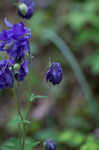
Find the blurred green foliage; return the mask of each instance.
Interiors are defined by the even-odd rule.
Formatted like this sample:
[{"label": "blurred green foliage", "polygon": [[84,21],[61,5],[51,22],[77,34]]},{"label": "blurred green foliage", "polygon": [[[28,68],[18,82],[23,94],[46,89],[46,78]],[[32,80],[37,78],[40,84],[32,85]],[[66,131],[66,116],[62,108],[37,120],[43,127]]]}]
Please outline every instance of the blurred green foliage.
[{"label": "blurred green foliage", "polygon": [[92,45],[92,52],[90,52],[90,56],[86,57],[85,58],[83,61],[85,67],[91,66],[90,67],[90,68],[94,75],[99,73],[99,52],[98,54],[99,47],[98,49],[99,38],[98,33],[99,35],[99,10],[98,5],[99,7],[99,1],[97,0],[88,0],[83,3],[73,3],[73,5],[75,5],[74,9],[70,10],[69,14],[66,17],[66,21],[65,23],[70,25],[71,28],[76,32],[75,41],[75,45],[79,46],[80,47],[86,45],[90,45],[90,48]]},{"label": "blurred green foliage", "polygon": [[85,139],[85,137],[82,133],[75,131],[71,131],[73,130],[69,131],[65,131],[62,133],[61,134],[59,137],[58,141],[59,139],[59,142],[63,143],[62,142],[67,144],[72,147],[77,147],[81,145]]},{"label": "blurred green foliage", "polygon": [[[19,140],[15,138],[12,138],[10,139],[1,146],[1,149],[4,150],[16,150],[20,149],[20,141]],[[31,139],[27,137],[26,141],[25,142],[25,150],[29,150],[27,149],[32,150],[34,146],[35,148],[39,143],[40,145],[40,142],[36,142]]]}]

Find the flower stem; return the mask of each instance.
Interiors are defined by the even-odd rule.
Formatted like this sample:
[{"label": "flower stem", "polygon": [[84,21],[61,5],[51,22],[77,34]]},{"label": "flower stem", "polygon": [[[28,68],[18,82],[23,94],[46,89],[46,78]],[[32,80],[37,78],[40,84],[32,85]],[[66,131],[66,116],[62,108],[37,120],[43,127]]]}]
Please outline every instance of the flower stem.
[{"label": "flower stem", "polygon": [[21,136],[22,140],[21,145],[21,150],[24,150],[25,140],[25,128],[24,119],[21,113],[20,108],[19,102],[16,94],[16,88],[14,86],[13,90],[13,94],[16,102],[17,112],[20,117],[20,118],[22,122],[22,130],[21,130],[21,126],[19,124],[19,129],[20,131],[18,131],[22,133],[22,138]]}]

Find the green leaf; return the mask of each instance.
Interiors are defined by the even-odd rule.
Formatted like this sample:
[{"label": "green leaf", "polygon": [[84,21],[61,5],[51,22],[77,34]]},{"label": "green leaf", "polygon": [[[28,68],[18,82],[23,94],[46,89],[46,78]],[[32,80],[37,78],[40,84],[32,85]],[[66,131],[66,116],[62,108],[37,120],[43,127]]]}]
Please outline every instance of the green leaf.
[{"label": "green leaf", "polygon": [[10,148],[14,148],[15,146],[15,144],[13,143],[7,143],[3,146]]},{"label": "green leaf", "polygon": [[88,136],[85,143],[80,149],[81,150],[99,150],[99,144],[96,139],[92,136],[90,136],[92,135]]},{"label": "green leaf", "polygon": [[36,146],[41,142],[37,141],[34,141],[30,138],[27,138],[25,142],[25,150],[31,150],[34,149],[32,148]]},{"label": "green leaf", "polygon": [[32,143],[32,147],[34,147],[38,145],[39,143],[40,145],[40,141],[37,141]]},{"label": "green leaf", "polygon": [[0,150],[18,150],[20,146],[19,144],[19,140],[15,138],[10,138],[10,139],[6,141],[2,144],[0,148],[2,149]]},{"label": "green leaf", "polygon": [[78,146],[84,141],[85,137],[83,134],[77,131],[66,131],[61,134],[60,135],[58,141],[62,143],[67,143],[69,146],[76,147]]},{"label": "green leaf", "polygon": [[29,101],[31,102],[36,100],[37,99],[44,98],[48,98],[48,96],[44,96],[36,95],[32,93],[32,95],[30,97]]},{"label": "green leaf", "polygon": [[16,123],[22,124],[20,123],[29,124],[30,124],[30,121],[28,120],[16,120]]},{"label": "green leaf", "polygon": [[[3,143],[0,147],[1,149],[0,150],[20,150],[20,146],[19,141],[17,138],[12,138],[8,140]],[[41,143],[38,141],[33,141],[32,138],[26,137],[25,143],[24,150],[33,150],[33,147],[37,146],[37,145]]]}]

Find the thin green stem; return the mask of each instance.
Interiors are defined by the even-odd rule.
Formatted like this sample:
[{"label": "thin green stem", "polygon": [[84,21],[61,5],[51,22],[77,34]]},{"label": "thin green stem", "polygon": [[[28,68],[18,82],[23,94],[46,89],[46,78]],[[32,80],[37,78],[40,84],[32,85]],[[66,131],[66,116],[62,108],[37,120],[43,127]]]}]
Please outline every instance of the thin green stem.
[{"label": "thin green stem", "polygon": [[27,107],[25,119],[27,120],[27,119],[29,115],[32,103],[33,102],[28,102]]},{"label": "thin green stem", "polygon": [[[27,107],[25,115],[25,120],[27,120],[30,112],[31,106],[31,104],[33,103],[29,102],[27,103]],[[25,124],[25,135],[26,137],[27,130],[27,126]]]},{"label": "thin green stem", "polygon": [[[26,121],[29,115],[32,103],[33,102],[28,101],[27,104],[26,112],[25,117],[25,119]],[[31,88],[32,81],[31,72],[29,75],[29,79],[27,84],[28,86],[29,91],[28,89],[29,96],[32,92],[32,86]],[[32,60],[30,58],[30,71],[32,71],[31,64],[32,66]]]},{"label": "thin green stem", "polygon": [[23,122],[23,132],[22,145],[22,150],[24,150],[25,142],[25,124]]},{"label": "thin green stem", "polygon": [[[22,139],[21,146],[21,150],[24,150],[25,140],[25,135],[24,137],[25,129],[24,119],[21,113],[20,108],[19,102],[16,94],[16,90],[14,86],[13,91],[14,96],[16,103],[17,111],[19,116],[20,116],[22,123]],[[21,126],[19,127],[20,131],[18,132],[21,132]]]},{"label": "thin green stem", "polygon": [[20,115],[21,120],[24,120],[22,115],[20,111],[20,107],[19,104],[16,93],[16,89],[14,88],[13,87],[13,92],[16,103],[17,110],[19,117]]},{"label": "thin green stem", "polygon": [[[32,103],[28,101],[27,103],[25,116],[24,119],[25,120],[29,119],[28,118],[31,107]],[[23,142],[22,146],[23,144],[23,150],[24,148],[24,144],[26,137],[27,131],[27,127],[25,123],[24,126],[24,133],[23,138]],[[31,81],[29,80],[28,79],[29,85],[28,87],[29,89],[28,93],[31,93]],[[28,86],[28,83],[27,84]]]}]

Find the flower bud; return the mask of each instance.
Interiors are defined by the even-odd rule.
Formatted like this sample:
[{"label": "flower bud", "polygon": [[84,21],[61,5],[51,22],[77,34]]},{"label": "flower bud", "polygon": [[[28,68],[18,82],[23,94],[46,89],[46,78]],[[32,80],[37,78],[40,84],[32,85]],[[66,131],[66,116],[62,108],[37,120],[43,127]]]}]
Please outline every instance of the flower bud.
[{"label": "flower bud", "polygon": [[61,64],[57,62],[54,62],[51,66],[47,73],[46,74],[46,80],[53,83],[53,85],[59,84],[62,80],[62,76],[63,72],[61,66]]},{"label": "flower bud", "polygon": [[56,144],[52,139],[48,139],[45,143],[45,146],[46,150],[56,150]]},{"label": "flower bud", "polygon": [[33,16],[34,12],[34,4],[33,0],[19,0],[18,11],[19,16],[26,19],[29,19]]},{"label": "flower bud", "polygon": [[14,66],[14,68],[17,72],[20,68],[20,64],[16,63]]},{"label": "flower bud", "polygon": [[19,3],[18,7],[18,11],[24,16],[27,14],[28,10],[27,5],[24,3]]}]

